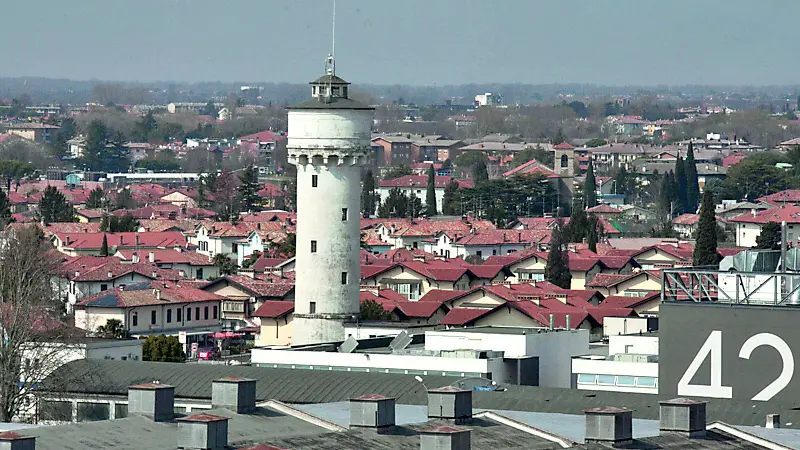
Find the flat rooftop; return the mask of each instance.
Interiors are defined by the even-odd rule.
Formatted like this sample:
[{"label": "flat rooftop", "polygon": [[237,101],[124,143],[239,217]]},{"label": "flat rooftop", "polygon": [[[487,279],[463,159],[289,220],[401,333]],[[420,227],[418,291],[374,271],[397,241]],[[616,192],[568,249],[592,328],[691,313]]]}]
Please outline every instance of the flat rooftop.
[{"label": "flat rooftop", "polygon": [[436,331],[450,332],[469,333],[492,334],[518,335],[537,334],[552,332],[561,332],[567,330],[559,330],[561,329],[552,330],[545,328],[510,327],[483,326],[483,327],[456,328],[445,330],[438,330]]}]

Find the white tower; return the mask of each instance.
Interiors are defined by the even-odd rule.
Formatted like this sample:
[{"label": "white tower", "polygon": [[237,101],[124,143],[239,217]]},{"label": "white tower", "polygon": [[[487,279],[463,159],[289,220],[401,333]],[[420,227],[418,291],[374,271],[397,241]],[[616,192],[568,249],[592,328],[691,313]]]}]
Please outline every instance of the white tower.
[{"label": "white tower", "polygon": [[370,143],[373,108],[349,99],[347,82],[335,75],[333,57],[328,57],[327,74],[311,82],[312,98],[290,107],[288,115],[288,146],[289,162],[297,166],[297,223],[295,301],[293,345],[344,340],[343,322],[357,319],[360,309],[359,293],[360,273],[360,167],[366,163]]}]

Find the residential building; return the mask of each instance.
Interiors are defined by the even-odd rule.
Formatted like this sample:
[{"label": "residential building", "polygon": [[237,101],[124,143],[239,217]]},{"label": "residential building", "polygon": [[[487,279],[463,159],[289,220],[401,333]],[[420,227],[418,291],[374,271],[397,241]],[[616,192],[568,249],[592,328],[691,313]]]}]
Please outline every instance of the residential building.
[{"label": "residential building", "polygon": [[176,249],[157,249],[146,251],[138,252],[134,250],[120,250],[115,253],[114,256],[123,260],[134,263],[145,262],[152,264],[162,269],[170,269],[185,274],[187,278],[199,280],[211,280],[219,277],[219,268],[210,257],[199,253],[180,248]]},{"label": "residential building", "polygon": [[256,318],[259,322],[259,332],[256,338],[255,345],[259,347],[290,346],[292,342],[293,319],[294,305],[294,301],[273,301],[265,301],[253,312],[252,317]]},{"label": "residential building", "polygon": [[178,335],[180,331],[195,335],[203,335],[220,330],[221,320],[220,307],[225,298],[219,295],[177,283],[157,281],[147,281],[116,288],[84,298],[75,306],[75,323],[77,327],[92,332],[106,324],[109,319],[119,320],[128,334],[135,337],[156,334]]},{"label": "residential building", "polygon": [[730,221],[733,225],[735,229],[736,243],[737,247],[755,247],[757,238],[761,234],[761,230],[764,225],[770,222],[774,222],[780,224],[785,221],[787,225],[787,242],[793,242],[800,239],[800,206],[788,205],[787,206],[759,211],[754,210],[749,214],[746,213],[732,218]]},{"label": "residential building", "polygon": [[414,141],[405,135],[381,135],[372,139],[372,144],[382,147],[382,152],[378,153],[384,159],[376,161],[378,167],[391,166],[399,166],[408,165],[415,162],[420,162],[419,157],[415,158],[413,151],[413,145]]},{"label": "residential building", "polygon": [[41,123],[22,123],[18,124],[13,124],[6,126],[7,133],[34,142],[51,144],[55,135],[55,134],[60,127]]},{"label": "residential building", "polygon": [[152,249],[172,249],[185,247],[187,243],[186,239],[181,232],[110,232],[108,233],[54,233],[51,239],[54,246],[60,252],[70,256],[83,256],[100,255],[102,245],[104,238],[108,245],[109,255],[121,250],[129,250],[144,251]]},{"label": "residential building", "polygon": [[[660,274],[652,271],[644,270],[628,274],[598,274],[586,283],[585,288],[599,291],[602,295],[608,296],[647,297],[654,291],[660,291],[662,284]],[[652,312],[657,314],[658,304]]]},{"label": "residential building", "polygon": [[221,304],[222,310],[222,320],[226,329],[239,329],[245,327],[257,326],[257,322],[252,320],[253,314],[265,301],[272,301],[289,302],[294,301],[295,291],[294,279],[287,276],[270,274],[258,275],[251,272],[246,275],[225,275],[213,281],[202,287],[202,290],[225,297]]}]

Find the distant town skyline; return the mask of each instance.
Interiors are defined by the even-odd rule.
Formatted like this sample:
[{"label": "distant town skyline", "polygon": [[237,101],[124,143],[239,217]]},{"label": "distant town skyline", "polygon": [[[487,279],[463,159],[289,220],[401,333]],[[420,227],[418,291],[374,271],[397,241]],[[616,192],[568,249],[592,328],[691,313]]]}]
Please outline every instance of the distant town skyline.
[{"label": "distant town skyline", "polygon": [[[496,3],[483,0],[424,0],[387,1],[337,0],[337,72],[350,82],[389,85],[445,85],[479,83],[587,83],[609,85],[703,84],[708,85],[796,85],[800,62],[793,58],[796,23],[800,2],[785,0],[762,3],[743,0],[674,0],[668,3],[645,0],[584,1],[578,0],[504,0]],[[331,0],[239,0],[233,3],[208,0],[141,0],[134,2],[40,0],[36,2],[18,2],[4,9],[4,25],[0,29],[0,78],[21,76],[126,81],[256,81],[297,83],[311,80],[323,71],[324,59],[331,47]]]}]

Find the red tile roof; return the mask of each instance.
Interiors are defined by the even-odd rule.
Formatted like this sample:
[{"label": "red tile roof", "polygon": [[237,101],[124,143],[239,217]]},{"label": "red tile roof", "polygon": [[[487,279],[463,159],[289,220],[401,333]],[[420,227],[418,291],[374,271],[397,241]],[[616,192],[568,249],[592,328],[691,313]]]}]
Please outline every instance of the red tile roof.
[{"label": "red tile roof", "polygon": [[168,304],[177,304],[210,301],[221,301],[227,298],[195,288],[173,283],[167,283],[160,281],[140,283],[133,285],[101,292],[84,298],[76,306],[80,308],[91,307],[116,308]]},{"label": "red tile roof", "polygon": [[606,204],[601,204],[586,210],[587,213],[602,214],[622,214],[623,211],[610,205]]},{"label": "red tile roof", "polygon": [[553,149],[560,150],[570,150],[575,148],[575,147],[566,142],[563,142],[554,146],[553,145]]},{"label": "red tile roof", "polygon": [[262,298],[278,298],[283,299],[290,295],[294,290],[294,280],[278,275],[265,275],[261,278],[252,278],[248,276],[240,275],[227,275],[216,280],[208,284],[204,289],[208,289],[216,284],[226,282],[244,290],[250,294]]},{"label": "red tile roof", "polygon": [[184,246],[187,242],[185,237],[179,232],[123,232],[119,233],[54,233],[66,248],[86,250],[98,250],[101,248],[104,236],[107,236],[108,247],[171,248]]},{"label": "red tile roof", "polygon": [[72,280],[81,282],[115,280],[126,275],[134,273],[147,278],[154,279],[175,281],[186,279],[186,275],[176,270],[158,268],[155,264],[145,262],[135,263],[126,262],[118,258],[111,258],[107,259],[103,264],[88,269],[84,271],[76,269],[74,272],[79,273],[79,275],[71,277]]},{"label": "red tile roof", "polygon": [[497,308],[490,309],[480,308],[455,308],[448,312],[448,313],[440,322],[441,325],[465,325],[489,314]]},{"label": "red tile roof", "polygon": [[253,317],[268,318],[278,318],[288,314],[294,311],[295,302],[287,301],[264,301],[264,303],[257,309],[252,314]]},{"label": "red tile roof", "polygon": [[699,221],[699,214],[693,214],[685,213],[687,214],[682,214],[672,220],[673,225],[688,225],[686,226],[696,225]]},{"label": "red tile roof", "polygon": [[[399,187],[409,188],[416,187],[422,189],[426,188],[428,182],[427,175],[406,175],[395,179],[387,180],[380,180],[380,187],[388,187],[386,188]],[[438,189],[444,189],[454,178],[450,176],[435,176],[435,187]],[[474,182],[470,180],[461,180],[455,179],[460,188],[470,188],[474,186]]]},{"label": "red tile roof", "polygon": [[503,176],[507,177],[523,175],[533,175],[540,174],[548,178],[559,178],[559,176],[548,166],[534,159],[531,160],[504,173]]}]

